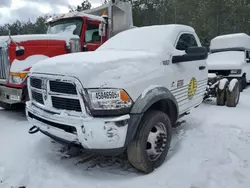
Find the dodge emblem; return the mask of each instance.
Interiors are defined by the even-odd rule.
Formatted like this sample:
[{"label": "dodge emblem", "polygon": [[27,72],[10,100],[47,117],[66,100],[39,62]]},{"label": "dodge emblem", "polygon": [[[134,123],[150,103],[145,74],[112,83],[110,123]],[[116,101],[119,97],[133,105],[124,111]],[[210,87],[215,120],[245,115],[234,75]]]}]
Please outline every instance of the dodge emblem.
[{"label": "dodge emblem", "polygon": [[47,100],[48,96],[47,85],[47,79],[43,79],[42,82],[41,90],[42,89],[43,90],[42,94],[43,92],[43,96],[44,100]]}]

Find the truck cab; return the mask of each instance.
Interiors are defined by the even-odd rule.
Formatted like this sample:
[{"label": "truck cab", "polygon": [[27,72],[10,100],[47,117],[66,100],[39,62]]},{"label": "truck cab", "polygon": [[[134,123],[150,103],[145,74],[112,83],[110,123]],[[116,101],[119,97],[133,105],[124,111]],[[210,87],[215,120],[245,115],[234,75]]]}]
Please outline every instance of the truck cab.
[{"label": "truck cab", "polygon": [[126,153],[131,164],[139,170],[145,173],[149,173],[162,164],[166,158],[170,145],[173,126],[185,115],[189,114],[193,108],[197,107],[202,103],[207,84],[208,76],[206,60],[207,56],[207,50],[201,46],[200,41],[193,27],[172,24],[156,26],[142,27],[124,31],[116,35],[107,41],[95,51],[63,55],[41,61],[32,67],[28,81],[28,89],[30,100],[26,104],[26,112],[27,118],[32,126],[30,133],[40,132],[59,142],[72,146],[76,146],[89,151],[93,151],[105,155],[118,155]]},{"label": "truck cab", "polygon": [[231,34],[218,36],[211,40],[210,49],[210,53],[207,60],[209,71],[209,73],[213,73],[217,75],[223,76],[223,77],[228,79],[229,81],[235,78],[239,80],[240,86],[240,90],[243,91],[250,82],[250,36],[244,33],[237,33],[235,34]]},{"label": "truck cab", "polygon": [[99,7],[81,12],[72,12],[55,16],[47,20],[48,29],[46,34],[32,35],[2,36],[0,38],[0,107],[8,109],[12,109],[17,104],[25,104],[26,101],[29,100],[27,92],[26,82],[30,68],[39,61],[64,54],[90,51],[94,51],[110,38],[122,31],[133,28],[132,9],[130,3],[118,1],[114,3],[110,2]]}]

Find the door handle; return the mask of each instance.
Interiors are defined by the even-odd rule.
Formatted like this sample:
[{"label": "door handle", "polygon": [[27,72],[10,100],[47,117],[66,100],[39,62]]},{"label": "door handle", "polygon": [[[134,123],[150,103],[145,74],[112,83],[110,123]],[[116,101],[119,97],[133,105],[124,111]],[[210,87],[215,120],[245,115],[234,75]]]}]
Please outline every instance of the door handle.
[{"label": "door handle", "polygon": [[206,67],[207,66],[199,66],[199,70],[204,70]]}]

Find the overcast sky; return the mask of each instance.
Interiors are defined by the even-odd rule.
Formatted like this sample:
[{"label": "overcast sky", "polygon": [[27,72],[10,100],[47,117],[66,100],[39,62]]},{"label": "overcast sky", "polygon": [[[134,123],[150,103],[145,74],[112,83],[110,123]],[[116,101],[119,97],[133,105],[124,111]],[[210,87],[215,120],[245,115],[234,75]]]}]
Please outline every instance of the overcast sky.
[{"label": "overcast sky", "polygon": [[[33,20],[38,16],[44,13],[61,13],[68,12],[68,6],[71,5],[75,6],[81,4],[82,0],[0,0],[0,25],[7,23],[12,22],[18,19],[21,20],[25,21],[29,19]],[[90,3],[91,1],[93,7],[95,7],[99,5],[104,1],[102,0],[90,0]]]}]

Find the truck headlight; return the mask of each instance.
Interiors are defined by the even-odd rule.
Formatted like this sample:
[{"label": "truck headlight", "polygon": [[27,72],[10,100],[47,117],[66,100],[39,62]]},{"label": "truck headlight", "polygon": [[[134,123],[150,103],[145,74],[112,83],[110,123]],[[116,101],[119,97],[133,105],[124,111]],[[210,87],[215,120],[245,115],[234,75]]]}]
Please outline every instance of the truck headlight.
[{"label": "truck headlight", "polygon": [[233,74],[241,74],[241,69],[234,69],[236,70],[231,70],[230,73]]},{"label": "truck headlight", "polygon": [[131,107],[133,102],[129,95],[122,89],[88,89],[88,92],[91,103],[91,108],[92,106],[93,110],[117,110],[125,108],[129,108]]},{"label": "truck headlight", "polygon": [[27,76],[28,72],[10,72],[9,81],[11,84],[22,84],[25,80]]}]

